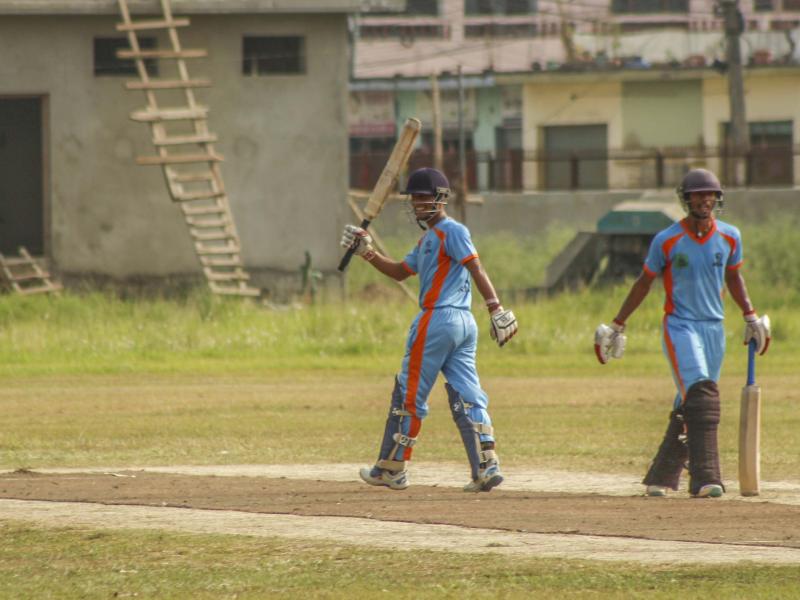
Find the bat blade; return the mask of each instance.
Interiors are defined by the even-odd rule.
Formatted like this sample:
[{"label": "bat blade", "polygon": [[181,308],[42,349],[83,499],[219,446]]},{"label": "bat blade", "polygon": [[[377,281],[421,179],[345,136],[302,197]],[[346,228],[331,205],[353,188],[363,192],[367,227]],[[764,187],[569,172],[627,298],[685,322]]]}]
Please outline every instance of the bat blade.
[{"label": "bat blade", "polygon": [[739,476],[740,492],[742,496],[757,496],[760,492],[760,419],[761,391],[759,385],[752,385],[743,387],[741,396],[740,411],[739,444]]},{"label": "bat blade", "polygon": [[748,370],[747,383],[742,389],[740,407],[739,440],[739,476],[740,492],[742,496],[757,496],[760,492],[760,446],[761,392],[760,387],[755,382],[755,343],[751,342],[748,352]]},{"label": "bat blade", "polygon": [[[396,143],[368,199],[364,212],[364,219],[361,224],[362,228],[366,229],[372,220],[376,218],[381,211],[387,199],[396,186],[400,174],[407,162],[413,149],[414,144],[421,129],[421,122],[415,118],[408,118],[405,123]],[[341,273],[345,270],[354,252],[351,248],[346,253],[341,260],[338,269]]]},{"label": "bat blade", "polygon": [[415,118],[408,118],[405,123],[396,143],[371,193],[364,211],[365,219],[372,221],[381,211],[387,198],[396,186],[400,174],[408,161],[417,137],[421,129],[421,122]]}]

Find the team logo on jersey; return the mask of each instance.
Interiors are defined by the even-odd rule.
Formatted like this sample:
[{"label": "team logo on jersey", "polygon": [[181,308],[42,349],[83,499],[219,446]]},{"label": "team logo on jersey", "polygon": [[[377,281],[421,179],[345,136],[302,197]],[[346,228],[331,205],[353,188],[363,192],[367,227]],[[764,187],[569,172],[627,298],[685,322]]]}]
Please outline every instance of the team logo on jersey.
[{"label": "team logo on jersey", "polygon": [[432,241],[428,239],[425,243],[423,253],[427,255],[431,253],[432,251]]},{"label": "team logo on jersey", "polygon": [[722,261],[723,254],[719,252],[718,252],[714,254],[715,261],[712,266],[717,267],[721,267],[723,266]]},{"label": "team logo on jersey", "polygon": [[674,267],[680,269],[685,268],[689,266],[689,259],[687,255],[683,253],[678,253],[675,257],[673,263]]}]

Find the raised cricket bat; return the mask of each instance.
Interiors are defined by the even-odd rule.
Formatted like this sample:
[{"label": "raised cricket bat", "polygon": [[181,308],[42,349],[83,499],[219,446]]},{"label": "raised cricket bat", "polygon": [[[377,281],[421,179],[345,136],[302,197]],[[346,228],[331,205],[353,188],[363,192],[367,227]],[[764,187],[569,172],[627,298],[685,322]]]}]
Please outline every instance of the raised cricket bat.
[{"label": "raised cricket bat", "polygon": [[[407,162],[413,149],[414,143],[421,129],[421,121],[415,118],[408,118],[401,131],[397,141],[381,174],[369,197],[364,213],[364,218],[360,226],[366,230],[373,219],[377,218],[387,199],[395,188],[400,174]],[[338,266],[338,270],[343,272],[349,263],[355,250],[349,248]]]},{"label": "raised cricket bat", "polygon": [[755,362],[756,344],[755,340],[751,340],[748,350],[747,384],[742,388],[740,408],[739,439],[739,476],[740,492],[742,496],[759,496],[760,476],[760,413],[761,393],[760,388],[755,382]]}]

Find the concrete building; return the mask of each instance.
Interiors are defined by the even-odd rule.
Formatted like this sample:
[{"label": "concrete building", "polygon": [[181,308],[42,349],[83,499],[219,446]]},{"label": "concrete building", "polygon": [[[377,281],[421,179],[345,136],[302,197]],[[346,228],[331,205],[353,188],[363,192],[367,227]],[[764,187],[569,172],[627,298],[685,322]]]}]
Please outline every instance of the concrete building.
[{"label": "concrete building", "polygon": [[[135,166],[135,157],[154,154],[146,125],[128,120],[131,112],[144,106],[141,92],[125,91],[123,83],[136,78],[130,62],[117,60],[114,49],[127,46],[124,35],[114,29],[120,19],[116,0],[3,0],[0,9],[0,252],[13,252],[20,243],[48,259],[63,278],[97,276],[102,279],[127,280],[200,275],[198,261],[178,207],[171,204],[159,168]],[[294,284],[306,250],[311,254],[314,268],[333,273],[339,257],[338,238],[346,215],[347,171],[347,87],[349,63],[348,15],[371,5],[402,8],[402,0],[172,0],[174,14],[191,17],[191,25],[180,32],[184,48],[207,48],[210,58],[190,64],[194,75],[211,78],[214,87],[196,93],[210,109],[209,126],[220,138],[217,147],[226,160],[221,166],[241,241],[244,264],[255,277],[253,284],[273,289]],[[134,18],[160,14],[157,0],[130,0]],[[287,69],[260,68],[266,52],[290,58]],[[167,46],[155,35],[151,46]]]},{"label": "concrete building", "polygon": [[[552,0],[411,0],[402,14],[368,13],[357,16],[356,56],[351,94],[351,182],[358,188],[376,177],[366,160],[389,144],[395,127],[409,114],[417,114],[430,132],[430,74],[439,74],[443,97],[445,151],[457,140],[455,74],[460,67],[466,89],[464,113],[471,190],[532,190],[651,187],[672,184],[689,161],[699,158],[724,172],[726,166],[719,156],[725,145],[724,124],[728,118],[726,79],[721,73],[725,56],[723,23],[711,0],[583,0],[569,3]],[[745,54],[748,119],[757,156],[751,162],[751,184],[793,185],[800,177],[792,147],[798,142],[797,67],[800,62],[800,3],[796,0],[741,1],[745,29],[742,46]],[[426,158],[430,156],[430,142],[423,134],[418,154]],[[569,155],[584,154],[578,166]],[[453,173],[458,161],[444,161]],[[602,155],[600,160],[586,159],[586,154]]]},{"label": "concrete building", "polygon": [[[675,186],[689,167],[705,166],[720,174],[724,181],[731,181],[727,170],[733,166],[724,158],[729,141],[726,134],[730,118],[726,77],[711,69],[670,71],[626,71],[599,73],[551,74],[507,76],[508,84],[524,82],[524,190],[582,189],[643,189]],[[751,145],[748,163],[748,183],[753,186],[791,187],[800,184],[800,154],[795,143],[800,137],[800,66],[747,68],[745,78],[745,92]]]},{"label": "concrete building", "polygon": [[[460,66],[465,73],[506,72],[555,69],[566,63],[627,61],[647,64],[688,61],[693,66],[710,63],[720,52],[720,43],[724,36],[722,17],[714,11],[716,0],[577,0],[570,2],[559,0],[407,0],[406,10],[401,13],[387,11],[363,13],[355,19],[357,37],[354,73],[357,78],[425,77],[432,73],[455,72]],[[744,36],[747,59],[764,62],[786,62],[790,57],[799,58],[797,29],[800,25],[800,0],[741,0],[739,5],[746,25]]]}]

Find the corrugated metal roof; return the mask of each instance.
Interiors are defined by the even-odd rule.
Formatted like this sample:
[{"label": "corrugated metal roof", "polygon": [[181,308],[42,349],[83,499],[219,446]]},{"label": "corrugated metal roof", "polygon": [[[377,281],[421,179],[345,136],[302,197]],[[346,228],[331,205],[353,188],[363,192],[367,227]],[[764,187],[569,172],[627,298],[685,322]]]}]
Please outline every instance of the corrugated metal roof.
[{"label": "corrugated metal roof", "polygon": [[[357,12],[363,10],[404,10],[406,0],[171,0],[172,11],[177,14],[242,14],[275,13],[344,13]],[[119,14],[119,10],[117,0],[0,0],[0,15],[94,15]],[[129,0],[129,6],[133,14],[157,14],[161,12],[159,0]]]}]

